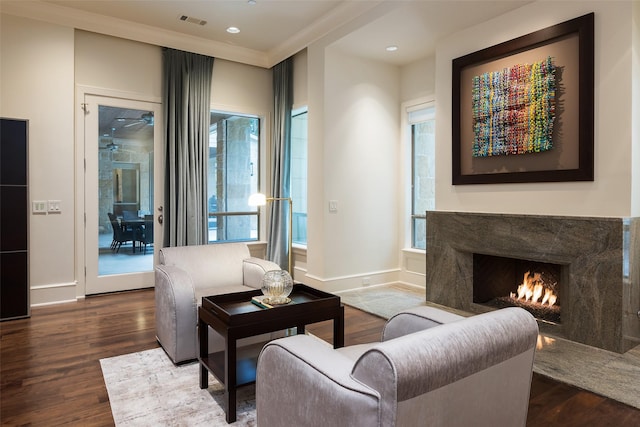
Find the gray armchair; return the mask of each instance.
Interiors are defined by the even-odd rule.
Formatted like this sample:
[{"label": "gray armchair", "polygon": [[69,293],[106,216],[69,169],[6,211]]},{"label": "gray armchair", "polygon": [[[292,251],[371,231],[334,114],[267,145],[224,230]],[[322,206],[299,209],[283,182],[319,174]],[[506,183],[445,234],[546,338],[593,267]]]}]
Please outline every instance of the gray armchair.
[{"label": "gray armchair", "polygon": [[428,307],[421,307],[392,316],[384,328],[382,342],[334,349],[319,339],[306,335],[298,335],[273,341],[264,347],[258,361],[256,388],[257,424],[271,427],[288,425],[307,426],[525,426],[538,327],[532,315],[520,308],[508,308],[466,318]]},{"label": "gray armchair", "polygon": [[[243,243],[223,243],[219,244],[162,248],[159,252],[159,264],[155,269],[156,335],[158,341],[175,364],[194,359],[198,356],[197,321],[197,308],[200,304],[203,296],[246,291],[261,287],[262,278],[267,271],[281,269],[278,265],[272,262],[250,256],[249,248]],[[223,339],[210,329],[209,334],[209,351],[223,350]]]}]

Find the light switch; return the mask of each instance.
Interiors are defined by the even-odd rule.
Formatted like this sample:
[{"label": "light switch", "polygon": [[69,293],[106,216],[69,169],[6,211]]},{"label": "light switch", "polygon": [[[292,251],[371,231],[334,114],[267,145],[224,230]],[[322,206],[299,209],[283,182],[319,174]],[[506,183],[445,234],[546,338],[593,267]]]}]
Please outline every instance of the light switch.
[{"label": "light switch", "polygon": [[32,201],[32,213],[35,214],[46,214],[47,212],[47,201],[41,200],[36,200]]},{"label": "light switch", "polygon": [[338,201],[336,200],[330,200],[329,203],[329,212],[337,212],[338,208]]},{"label": "light switch", "polygon": [[47,211],[50,213],[61,213],[61,201],[59,200],[48,200],[47,203]]}]

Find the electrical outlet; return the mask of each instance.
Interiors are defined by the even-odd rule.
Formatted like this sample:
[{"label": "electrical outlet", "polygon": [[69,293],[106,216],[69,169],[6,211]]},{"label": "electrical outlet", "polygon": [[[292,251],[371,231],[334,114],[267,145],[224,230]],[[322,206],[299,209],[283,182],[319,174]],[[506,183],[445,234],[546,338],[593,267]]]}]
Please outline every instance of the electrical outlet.
[{"label": "electrical outlet", "polygon": [[371,284],[371,278],[369,277],[364,277],[362,280],[362,282],[363,286],[367,286]]},{"label": "electrical outlet", "polygon": [[61,213],[61,201],[59,200],[48,200],[47,203],[47,211],[50,213]]}]

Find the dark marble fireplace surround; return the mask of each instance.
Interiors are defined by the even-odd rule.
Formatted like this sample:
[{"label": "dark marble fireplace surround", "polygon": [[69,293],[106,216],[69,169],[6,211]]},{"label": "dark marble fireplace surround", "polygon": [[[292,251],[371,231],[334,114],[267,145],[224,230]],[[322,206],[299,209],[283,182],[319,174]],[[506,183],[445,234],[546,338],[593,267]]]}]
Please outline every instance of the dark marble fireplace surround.
[{"label": "dark marble fireplace surround", "polygon": [[472,213],[429,211],[427,219],[426,300],[449,307],[477,313],[487,311],[487,307],[473,303],[473,253],[563,265],[564,270],[562,288],[562,322],[558,325],[548,325],[540,322],[541,332],[622,354],[640,343],[640,218],[606,218]]}]

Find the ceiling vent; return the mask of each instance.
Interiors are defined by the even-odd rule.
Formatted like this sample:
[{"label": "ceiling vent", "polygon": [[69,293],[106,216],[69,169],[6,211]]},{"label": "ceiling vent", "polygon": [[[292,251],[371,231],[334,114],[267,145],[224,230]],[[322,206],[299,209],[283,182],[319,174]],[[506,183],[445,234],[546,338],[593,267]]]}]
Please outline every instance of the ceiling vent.
[{"label": "ceiling vent", "polygon": [[187,15],[182,15],[178,18],[182,21],[188,22],[194,24],[200,25],[203,26],[207,24],[207,21],[192,17],[186,16]]}]

